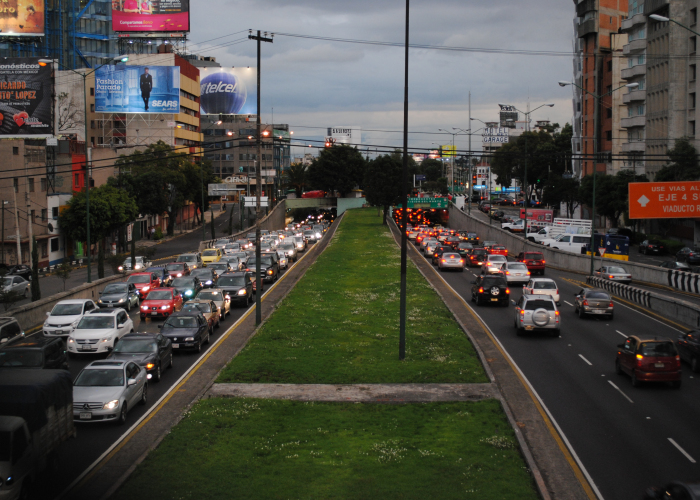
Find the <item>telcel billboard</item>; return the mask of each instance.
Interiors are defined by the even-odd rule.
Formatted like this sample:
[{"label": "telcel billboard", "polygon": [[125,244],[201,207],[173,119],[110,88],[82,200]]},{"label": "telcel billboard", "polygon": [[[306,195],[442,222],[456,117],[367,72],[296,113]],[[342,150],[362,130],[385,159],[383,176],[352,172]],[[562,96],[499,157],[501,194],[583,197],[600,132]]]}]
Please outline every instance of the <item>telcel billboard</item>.
[{"label": "telcel billboard", "polygon": [[0,37],[35,36],[44,36],[44,23],[45,13],[44,0],[2,0],[0,3]]},{"label": "telcel billboard", "polygon": [[179,67],[161,66],[132,66],[119,65],[115,66],[103,66],[96,71],[95,94],[95,111],[101,113],[179,113],[180,107],[180,76]]},{"label": "telcel billboard", "polygon": [[257,115],[257,88],[256,84],[257,72],[255,68],[227,68],[213,67],[211,68],[200,68],[200,106],[202,114],[226,114]]},{"label": "telcel billboard", "polygon": [[116,32],[128,33],[179,32],[190,32],[189,0],[112,0],[112,29]]},{"label": "telcel billboard", "polygon": [[51,65],[40,66],[38,58],[8,58],[0,60],[0,137],[23,137],[27,138],[48,137],[53,135],[53,82]]}]

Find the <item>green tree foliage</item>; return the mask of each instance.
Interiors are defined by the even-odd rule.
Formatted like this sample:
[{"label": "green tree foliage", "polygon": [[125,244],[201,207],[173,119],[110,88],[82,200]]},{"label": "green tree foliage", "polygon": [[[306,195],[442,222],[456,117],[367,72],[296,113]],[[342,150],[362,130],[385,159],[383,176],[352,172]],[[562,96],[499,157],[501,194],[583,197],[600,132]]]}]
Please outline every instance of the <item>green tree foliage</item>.
[{"label": "green tree foliage", "polygon": [[546,181],[543,186],[542,193],[542,200],[545,205],[556,207],[560,206],[561,203],[565,203],[567,208],[566,217],[568,218],[572,217],[575,209],[579,206],[581,201],[580,184],[579,180],[575,178],[566,178],[556,174],[552,174]]},{"label": "green tree foliage", "polygon": [[32,248],[32,279],[31,286],[32,302],[36,301],[41,299],[41,295],[38,272],[39,263],[38,248],[37,242],[35,237],[33,237]]},{"label": "green tree foliage", "polygon": [[383,220],[386,225],[387,219],[388,208],[399,203],[401,194],[401,185],[402,163],[397,155],[384,155],[376,158],[368,163],[363,184],[367,202],[371,205],[384,208]]},{"label": "green tree foliage", "polygon": [[[613,227],[617,227],[620,217],[628,211],[628,184],[631,182],[646,182],[647,178],[642,175],[636,175],[632,172],[626,171],[621,171],[614,175],[596,175],[596,182],[595,190],[596,202],[596,213],[605,216],[610,222]],[[593,182],[593,175],[584,176],[581,182],[580,194],[581,200],[589,206],[592,206]]]},{"label": "green tree foliage", "polygon": [[698,155],[697,151],[690,141],[686,138],[677,139],[673,149],[668,150],[668,155],[672,163],[665,166],[656,173],[655,181],[659,182],[680,181],[692,181],[700,179],[700,165],[698,161]]},{"label": "green tree foliage", "polygon": [[361,153],[354,147],[346,145],[336,145],[322,150],[318,156],[308,168],[308,179],[311,187],[332,193],[336,191],[343,197],[358,185],[361,187],[364,177],[366,162]]},{"label": "green tree foliage", "polygon": [[301,198],[304,190],[308,183],[308,166],[298,162],[296,163],[292,163],[289,168],[285,170],[283,180],[284,184],[287,189],[294,189],[297,198]]},{"label": "green tree foliage", "polygon": [[420,167],[421,173],[426,176],[426,182],[436,182],[439,178],[443,177],[443,171],[444,167],[442,162],[438,160],[434,159],[427,158],[421,162]]},{"label": "green tree foliage", "polygon": [[54,269],[54,273],[57,277],[63,281],[63,286],[64,292],[66,289],[66,283],[69,278],[71,273],[73,269],[69,261],[67,259]]}]

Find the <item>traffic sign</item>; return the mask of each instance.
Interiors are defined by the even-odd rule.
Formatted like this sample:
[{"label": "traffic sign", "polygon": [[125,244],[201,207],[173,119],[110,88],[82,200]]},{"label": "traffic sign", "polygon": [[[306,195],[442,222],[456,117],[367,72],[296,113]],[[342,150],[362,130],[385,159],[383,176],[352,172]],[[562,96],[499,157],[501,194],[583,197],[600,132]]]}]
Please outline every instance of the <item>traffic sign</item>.
[{"label": "traffic sign", "polygon": [[243,188],[237,188],[235,185],[227,183],[219,183],[215,184],[208,184],[208,196],[225,196],[239,191],[243,191]]},{"label": "traffic sign", "polygon": [[629,183],[628,187],[629,219],[638,219],[695,218],[700,218],[700,181],[688,181],[686,182],[651,182]]},{"label": "traffic sign", "polygon": [[[447,197],[428,198],[424,198],[408,197],[407,202],[408,208],[424,208],[443,209],[447,209],[449,201]],[[401,203],[396,207],[401,208]]]},{"label": "traffic sign", "polygon": [[[244,207],[255,207],[257,206],[256,201],[257,198],[254,196],[250,196],[252,197],[244,197]],[[269,205],[269,198],[266,196],[261,196],[260,199],[260,206],[263,207],[268,207]]]},{"label": "traffic sign", "polygon": [[606,251],[606,248],[604,247],[599,247],[598,250],[600,256],[603,257]]}]

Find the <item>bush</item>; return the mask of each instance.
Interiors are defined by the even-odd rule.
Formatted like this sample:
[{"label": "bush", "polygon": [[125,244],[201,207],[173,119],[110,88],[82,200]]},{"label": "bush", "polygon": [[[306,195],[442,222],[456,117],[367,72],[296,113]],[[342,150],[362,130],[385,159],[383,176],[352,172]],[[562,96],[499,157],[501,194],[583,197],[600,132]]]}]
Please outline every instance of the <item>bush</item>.
[{"label": "bush", "polygon": [[161,240],[163,237],[163,233],[161,228],[159,227],[157,227],[153,237],[154,240]]}]

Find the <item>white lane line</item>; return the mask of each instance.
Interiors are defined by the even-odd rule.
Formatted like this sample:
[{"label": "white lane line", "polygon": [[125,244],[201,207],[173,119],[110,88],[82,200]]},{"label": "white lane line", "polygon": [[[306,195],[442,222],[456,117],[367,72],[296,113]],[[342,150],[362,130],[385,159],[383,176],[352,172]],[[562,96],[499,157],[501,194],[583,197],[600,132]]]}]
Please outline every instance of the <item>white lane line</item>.
[{"label": "white lane line", "polygon": [[674,446],[692,463],[696,463],[696,461],[679,445],[673,439],[669,437],[668,439],[670,443]]},{"label": "white lane line", "polygon": [[633,400],[632,400],[611,381],[609,379],[608,383],[624,397],[631,403],[633,403]]},{"label": "white lane line", "polygon": [[628,338],[628,336],[618,330],[616,330],[617,333],[626,338]]},{"label": "white lane line", "polygon": [[592,363],[583,356],[584,355],[579,354],[579,357],[590,366],[592,366]]},{"label": "white lane line", "polygon": [[573,304],[572,304],[567,301],[562,301],[568,305],[573,307]]}]

